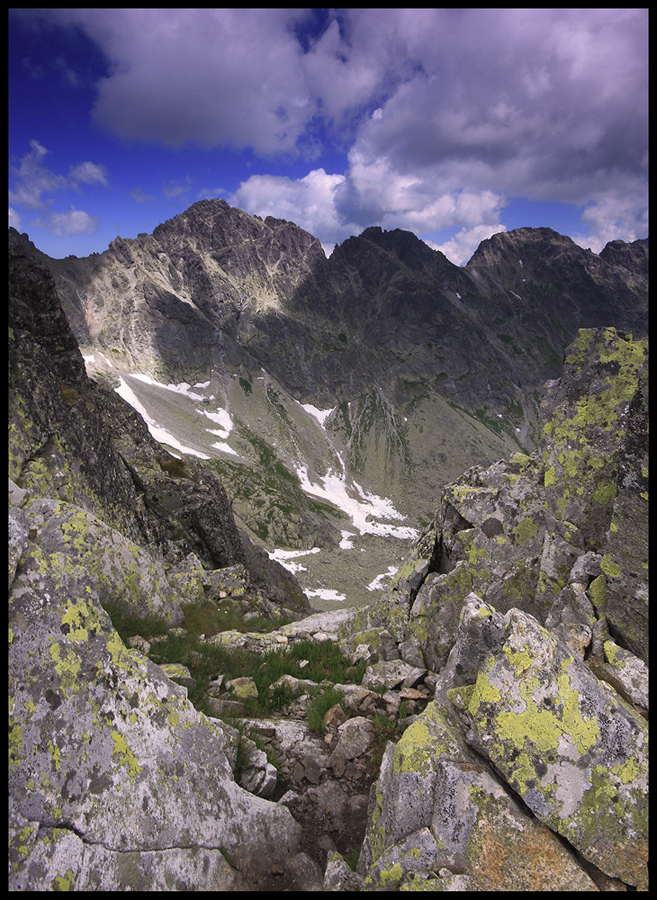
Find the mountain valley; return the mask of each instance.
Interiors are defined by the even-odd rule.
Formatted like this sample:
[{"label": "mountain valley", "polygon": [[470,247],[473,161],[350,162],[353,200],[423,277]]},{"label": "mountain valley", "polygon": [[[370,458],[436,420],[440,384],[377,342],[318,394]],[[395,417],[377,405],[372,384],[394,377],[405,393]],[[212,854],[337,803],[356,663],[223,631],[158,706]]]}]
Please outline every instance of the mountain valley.
[{"label": "mountain valley", "polygon": [[175,454],[204,458],[226,487],[235,518],[253,539],[294,571],[317,609],[364,605],[387,583],[381,574],[398,567],[411,542],[431,519],[440,489],[472,465],[486,465],[516,451],[528,452],[538,443],[538,412],[542,385],[559,374],[564,350],[580,328],[613,325],[641,337],[647,330],[647,242],[613,242],[598,256],[549,229],[521,229],[485,240],[465,268],[456,266],[408,232],[371,228],[336,247],[328,260],[317,239],[288,221],[250,216],[217,200],[196,202],[189,210],[133,240],[117,238],[106,252],[86,258],[49,259],[28,243],[29,252],[48,267],[91,376],[117,391],[146,419],[152,434]]}]

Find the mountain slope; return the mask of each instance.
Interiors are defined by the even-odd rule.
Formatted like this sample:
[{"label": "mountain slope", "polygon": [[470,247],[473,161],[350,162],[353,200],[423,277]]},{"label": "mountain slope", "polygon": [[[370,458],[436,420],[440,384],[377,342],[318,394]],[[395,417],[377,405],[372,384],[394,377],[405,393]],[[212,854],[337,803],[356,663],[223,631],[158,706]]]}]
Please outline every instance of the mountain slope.
[{"label": "mountain slope", "polygon": [[[175,451],[210,457],[229,494],[238,518],[268,549],[323,550],[303,559],[308,588],[329,587],[323,570],[345,575],[339,591],[351,602],[364,603],[371,573],[380,573],[391,550],[377,546],[391,533],[404,540],[430,519],[439,490],[471,464],[485,465],[512,452],[532,450],[537,441],[539,389],[546,380],[559,375],[563,352],[580,327],[614,326],[642,336],[647,324],[647,244],[614,242],[598,256],[548,229],[522,229],[485,240],[466,267],[459,268],[408,232],[371,228],[339,245],[327,260],[317,239],[288,221],[250,216],[215,199],[203,201],[134,241],[117,238],[105,253],[82,259],[51,260],[35,251],[54,276],[67,315],[92,375],[106,380],[146,416],[152,430]],[[338,546],[354,542],[360,559]]]}]

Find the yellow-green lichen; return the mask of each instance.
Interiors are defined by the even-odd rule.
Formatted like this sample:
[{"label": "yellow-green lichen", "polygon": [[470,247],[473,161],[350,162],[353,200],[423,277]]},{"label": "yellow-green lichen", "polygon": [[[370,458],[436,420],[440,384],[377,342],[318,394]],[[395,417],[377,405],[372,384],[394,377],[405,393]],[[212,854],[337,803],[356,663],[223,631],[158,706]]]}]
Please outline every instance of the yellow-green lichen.
[{"label": "yellow-green lichen", "polygon": [[601,575],[594,578],[588,588],[588,595],[591,601],[596,608],[600,607],[604,603],[607,598],[606,581],[605,575]]},{"label": "yellow-green lichen", "polygon": [[608,577],[617,577],[621,575],[621,570],[619,565],[613,561],[609,554],[604,554],[600,564],[603,571]]},{"label": "yellow-green lichen", "polygon": [[53,891],[61,892],[64,891],[71,891],[74,880],[74,873],[68,869],[64,876],[55,876],[52,886]]},{"label": "yellow-green lichen", "polygon": [[121,764],[126,766],[128,770],[130,778],[133,781],[142,770],[135,756],[126,743],[125,737],[114,729],[111,734],[114,744],[113,756],[115,754],[119,756]]},{"label": "yellow-green lichen", "polygon": [[23,757],[25,746],[23,739],[22,725],[12,717],[10,715],[9,722],[9,746],[8,750],[9,766],[10,771],[14,770],[18,768]]},{"label": "yellow-green lichen", "polygon": [[527,516],[518,523],[514,530],[518,544],[523,545],[532,538],[536,536],[538,530],[536,524],[531,516]]},{"label": "yellow-green lichen", "polygon": [[50,753],[56,772],[59,772],[61,764],[61,751],[59,747],[50,740],[48,742],[48,749]]},{"label": "yellow-green lichen", "polygon": [[379,873],[379,883],[382,888],[391,890],[396,888],[402,880],[403,874],[403,870],[400,863],[397,862],[391,866],[388,870],[384,870]]},{"label": "yellow-green lichen", "polygon": [[81,662],[79,656],[67,648],[63,654],[62,649],[56,641],[51,644],[49,651],[50,656],[53,661],[55,670],[61,679],[61,686],[66,691],[77,689],[81,667]]}]

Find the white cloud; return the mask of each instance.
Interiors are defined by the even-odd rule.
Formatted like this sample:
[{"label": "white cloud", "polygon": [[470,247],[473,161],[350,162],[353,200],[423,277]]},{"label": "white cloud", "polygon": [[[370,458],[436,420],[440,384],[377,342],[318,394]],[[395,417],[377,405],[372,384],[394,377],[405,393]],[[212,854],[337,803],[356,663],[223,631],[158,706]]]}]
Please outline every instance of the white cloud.
[{"label": "white cloud", "polygon": [[505,226],[498,224],[494,225],[479,225],[472,228],[463,228],[452,238],[442,244],[426,241],[429,246],[444,253],[455,265],[462,266],[467,263],[481,242],[500,232],[506,231]]},{"label": "white cloud", "polygon": [[[31,209],[44,209],[53,203],[53,197],[44,196],[71,189],[81,192],[78,185],[100,183],[108,187],[108,174],[105,167],[88,161],[70,167],[68,178],[57,174],[43,163],[49,152],[38,140],[30,140],[30,151],[21,159],[19,165],[10,167],[16,188],[9,191],[10,201],[16,205]],[[68,211],[62,213],[52,212],[45,217],[39,216],[30,223],[61,237],[69,237],[80,234],[94,234],[98,229],[98,217],[76,208],[72,205]],[[10,225],[12,215],[20,223],[19,212],[10,208]]]},{"label": "white cloud", "polygon": [[301,68],[302,52],[291,27],[305,13],[297,9],[181,9],[151,8],[143,9],[61,10],[53,14],[60,20],[80,25],[102,48],[110,62],[110,73],[100,81],[93,115],[100,126],[122,137],[177,147],[190,144],[239,148],[250,146],[262,154],[291,151],[317,108]]},{"label": "white cloud", "polygon": [[107,169],[103,166],[87,161],[79,164],[71,168],[69,172],[69,183],[77,187],[80,183],[89,184],[99,183],[108,188],[108,174]]},{"label": "white cloud", "polygon": [[586,235],[582,234],[573,234],[572,239],[577,243],[598,253],[603,249],[607,242],[617,239],[621,234],[623,240],[632,241],[646,236],[648,232],[647,199],[628,193],[609,191],[585,208],[581,216],[582,221],[588,226],[590,233]]},{"label": "white cloud", "polygon": [[57,236],[68,237],[79,234],[94,234],[98,229],[98,216],[93,216],[82,210],[77,210],[72,205],[70,210],[65,213],[52,213],[45,220],[40,218],[31,223],[39,227],[43,227]]},{"label": "white cloud", "polygon": [[[647,140],[647,10],[546,8],[528,9],[347,9],[326,12],[322,33],[309,32],[315,11],[300,9],[109,9],[52,10],[38,15],[81,27],[100,47],[108,63],[108,75],[100,80],[93,115],[98,125],[120,137],[175,147],[250,149],[261,158],[284,162],[301,152],[314,159],[329,144],[350,160],[344,172],[317,160],[304,179],[261,174],[244,181],[228,201],[251,212],[289,218],[319,237],[326,247],[370,225],[430,232],[449,227],[462,230],[449,244],[455,254],[463,254],[478,229],[497,228],[509,197],[557,201],[584,207],[583,226],[603,236],[605,215],[614,215],[614,236],[630,239],[645,226]],[[44,195],[58,188],[33,143],[32,172],[15,190],[24,205],[42,206]]]},{"label": "white cloud", "polygon": [[13,227],[20,232],[21,228],[21,222],[20,217],[13,208],[9,205],[8,216],[8,227]]},{"label": "white cloud", "polygon": [[269,215],[289,220],[319,237],[327,254],[331,251],[334,244],[361,230],[357,225],[341,222],[336,209],[335,191],[344,181],[344,175],[328,174],[321,168],[313,170],[300,179],[291,179],[285,176],[255,175],[241,183],[237,191],[227,199],[229,203],[250,213],[265,217]]},{"label": "white cloud", "polygon": [[10,202],[32,209],[38,209],[46,206],[46,202],[43,198],[44,193],[53,193],[63,189],[68,185],[65,176],[57,175],[45,166],[43,162],[49,151],[36,140],[30,140],[30,151],[21,159],[19,167],[11,166],[11,172],[14,177],[16,186],[14,190],[9,191]]}]

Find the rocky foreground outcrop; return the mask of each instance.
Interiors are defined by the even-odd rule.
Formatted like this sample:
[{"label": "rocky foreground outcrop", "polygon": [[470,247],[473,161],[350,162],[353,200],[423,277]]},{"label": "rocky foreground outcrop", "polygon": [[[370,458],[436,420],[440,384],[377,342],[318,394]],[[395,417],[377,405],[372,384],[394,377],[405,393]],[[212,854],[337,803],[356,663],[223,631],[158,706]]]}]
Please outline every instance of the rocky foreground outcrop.
[{"label": "rocky foreground outcrop", "polygon": [[613,329],[582,331],[567,353],[563,377],[548,387],[543,406],[543,441],[532,456],[519,454],[486,470],[472,469],[445,490],[435,522],[419,541],[384,600],[357,613],[343,628],[343,637],[356,653],[366,651],[424,666],[438,673],[434,700],[384,756],[380,777],[371,794],[368,829],[358,867],[365,888],[499,890],[622,889],[622,885],[647,887],[648,648],[647,391],[647,345]]},{"label": "rocky foreground outcrop", "polygon": [[[339,634],[313,620],[293,581],[262,559],[239,535],[219,481],[198,462],[176,460],[153,441],[140,419],[120,399],[89,382],[50,278],[13,237],[10,247],[9,420],[9,889],[194,890],[277,889],[351,890],[618,890],[647,887],[648,604],[647,439],[648,400],[647,343],[610,328],[582,331],[567,353],[563,376],[547,386],[542,409],[543,439],[535,452],[469,471],[445,489],[434,522],[417,542],[383,600],[344,619]],[[155,665],[144,642],[128,650],[103,608],[113,603],[142,617],[158,612],[175,628],[187,603],[231,592],[242,599],[248,593],[251,607],[274,618],[283,606],[299,619],[269,635],[218,635],[211,639],[284,652],[300,636],[337,640],[353,659],[368,662],[361,685],[340,685],[344,700],[327,714],[325,736],[309,735],[302,692],[287,715],[258,725],[283,758],[278,778],[292,789],[273,803],[275,772],[254,748],[249,766],[236,769],[239,739],[234,728],[197,711],[188,700],[183,667]],[[397,722],[405,706],[400,739],[387,745],[374,781],[363,762],[372,752],[375,713]],[[238,702],[253,686],[238,679],[216,685],[216,705]],[[334,848],[362,837],[353,826],[365,819],[364,841],[355,873]]]}]

